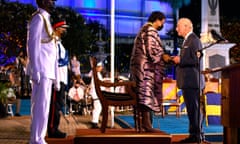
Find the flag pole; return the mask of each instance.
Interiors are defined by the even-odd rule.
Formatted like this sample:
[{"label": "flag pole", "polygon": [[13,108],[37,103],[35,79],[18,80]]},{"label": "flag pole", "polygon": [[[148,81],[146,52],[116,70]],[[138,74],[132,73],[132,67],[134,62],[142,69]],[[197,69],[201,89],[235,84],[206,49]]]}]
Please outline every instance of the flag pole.
[{"label": "flag pole", "polygon": [[115,52],[115,25],[114,27],[115,21],[115,0],[111,0],[111,45],[110,47],[111,51],[110,49],[111,65],[110,76],[112,83],[114,80],[114,74],[115,76],[114,71],[114,66],[115,60],[114,62]]}]

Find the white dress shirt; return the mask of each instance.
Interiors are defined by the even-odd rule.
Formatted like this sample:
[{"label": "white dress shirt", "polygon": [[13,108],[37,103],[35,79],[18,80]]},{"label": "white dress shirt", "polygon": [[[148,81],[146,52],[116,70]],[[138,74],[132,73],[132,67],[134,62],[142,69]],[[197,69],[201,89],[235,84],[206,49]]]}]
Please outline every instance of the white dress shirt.
[{"label": "white dress shirt", "polygon": [[69,95],[70,99],[74,99],[74,97],[76,94],[77,93],[78,93],[79,99],[84,99],[84,87],[80,86],[77,88],[75,88],[74,86],[70,88],[68,93],[68,97]]}]

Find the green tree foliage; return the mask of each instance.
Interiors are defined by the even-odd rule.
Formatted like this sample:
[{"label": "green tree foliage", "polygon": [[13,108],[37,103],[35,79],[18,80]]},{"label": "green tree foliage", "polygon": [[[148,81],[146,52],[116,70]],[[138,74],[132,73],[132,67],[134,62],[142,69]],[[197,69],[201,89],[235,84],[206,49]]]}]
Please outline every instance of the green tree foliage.
[{"label": "green tree foliage", "polygon": [[221,20],[221,32],[225,39],[226,39],[231,43],[236,43],[236,45],[232,48],[230,50],[230,54],[231,62],[234,63],[239,63],[240,61],[240,23],[239,19],[236,18],[230,19],[226,17],[222,17]]},{"label": "green tree foliage", "polygon": [[240,23],[239,19],[234,19],[236,18],[231,19],[226,17],[222,17],[224,18],[221,18],[221,32],[224,37],[229,41],[233,43],[240,43]]},{"label": "green tree foliage", "polygon": [[91,51],[89,47],[90,43],[92,42],[91,39],[91,34],[89,30],[89,29],[85,23],[85,19],[79,14],[78,14],[73,10],[69,8],[57,7],[53,13],[52,14],[52,23],[58,22],[60,20],[66,20],[67,24],[70,26],[67,31],[67,34],[61,39],[63,40],[62,42],[66,49],[70,50],[70,54],[74,54],[78,55],[86,53],[89,49]]},{"label": "green tree foliage", "polygon": [[[23,4],[16,2],[9,3],[1,2],[0,5],[0,20],[1,18],[0,27],[0,46],[1,50],[6,49],[7,55],[12,56],[17,56],[20,49],[26,50],[27,28],[28,21],[29,21],[33,12],[36,11],[36,7],[27,4]],[[74,52],[74,54],[79,55],[93,53],[98,50],[91,46],[95,42],[97,38],[96,32],[95,28],[100,26],[98,22],[94,22],[94,27],[92,27],[92,24],[87,24],[85,20],[81,15],[70,8],[61,7],[57,7],[51,15],[52,20],[52,24],[58,20],[62,19],[66,20],[69,26],[68,31],[65,37],[63,37],[63,44],[69,51],[71,56]]]},{"label": "green tree foliage", "polygon": [[5,48],[7,55],[15,56],[18,54],[19,50],[24,48],[26,47],[27,27],[27,20],[29,20],[34,9],[35,8],[30,5],[25,5],[17,3],[11,3],[3,4],[5,3],[0,3],[0,20],[1,18],[0,27],[0,35],[1,33],[0,42],[1,50]]}]

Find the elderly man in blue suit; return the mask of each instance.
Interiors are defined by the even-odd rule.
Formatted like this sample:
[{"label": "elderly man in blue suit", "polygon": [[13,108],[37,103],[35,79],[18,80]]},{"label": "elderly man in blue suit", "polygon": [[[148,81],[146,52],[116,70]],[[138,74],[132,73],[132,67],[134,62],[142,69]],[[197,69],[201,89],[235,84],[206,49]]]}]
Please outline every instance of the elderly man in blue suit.
[{"label": "elderly man in blue suit", "polygon": [[180,141],[182,143],[196,143],[203,142],[207,143],[204,134],[202,125],[203,121],[203,113],[201,104],[200,99],[202,95],[202,91],[205,86],[204,76],[200,73],[202,69],[203,64],[201,58],[201,53],[202,45],[200,40],[197,35],[193,31],[193,25],[190,19],[186,18],[179,18],[176,29],[178,35],[184,38],[184,41],[179,55],[172,58],[173,61],[177,64],[176,68],[176,72],[177,84],[178,88],[182,89],[184,101],[185,102],[188,115],[189,123],[189,137]]}]

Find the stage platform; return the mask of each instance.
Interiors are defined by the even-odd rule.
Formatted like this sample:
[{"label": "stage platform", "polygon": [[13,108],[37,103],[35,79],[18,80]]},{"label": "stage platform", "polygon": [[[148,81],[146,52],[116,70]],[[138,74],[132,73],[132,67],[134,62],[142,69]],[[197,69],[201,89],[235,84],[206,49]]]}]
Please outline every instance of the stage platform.
[{"label": "stage platform", "polygon": [[171,144],[171,135],[164,133],[166,132],[152,133],[145,133],[147,132],[142,133],[138,133],[133,129],[108,129],[107,128],[106,133],[101,133],[99,129],[98,130],[90,129],[89,130],[83,129],[77,129],[76,132],[76,136],[74,140],[74,143],[88,144],[92,143],[103,144],[108,144],[106,143],[113,144],[155,144],[160,143],[167,144]]},{"label": "stage platform", "polygon": [[46,138],[47,142],[50,144],[94,144],[92,143],[101,144],[151,144],[170,144],[172,143],[171,139],[172,137],[171,135],[164,132],[154,133],[145,133],[147,132],[138,133],[133,129],[107,129],[105,133],[101,133],[99,129],[76,129],[76,135],[74,136],[69,136],[65,139]]},{"label": "stage platform", "polygon": [[[160,122],[161,126],[161,130],[164,131],[164,134],[160,133],[143,133],[139,134],[134,131],[134,129],[127,129],[122,127],[116,123],[113,128],[108,128],[105,134],[100,133],[100,129],[92,129],[90,124],[91,116],[89,115],[79,116],[81,115],[66,115],[65,117],[61,116],[60,126],[60,130],[67,133],[68,137],[63,139],[51,138],[46,138],[48,144],[82,144],[82,142],[79,142],[81,139],[89,144],[99,144],[103,140],[107,141],[106,139],[112,135],[112,137],[117,137],[117,139],[113,139],[113,141],[128,140],[130,141],[124,142],[120,141],[124,144],[129,144],[129,142],[135,142],[135,136],[137,140],[142,140],[139,142],[145,142],[149,144],[151,139],[157,139],[151,143],[157,143],[161,144],[158,139],[162,137],[172,138],[171,139],[172,144],[176,143],[181,140],[187,137],[189,135],[185,131],[186,126],[184,125],[182,120],[183,116],[176,118],[175,114],[171,118],[171,122]],[[31,120],[29,115],[26,116],[16,117],[15,116],[11,117],[11,116],[4,118],[0,119],[0,144],[14,144],[18,143],[25,144],[29,143],[30,135],[30,124]],[[223,140],[222,132],[212,131],[206,131],[206,139],[212,143],[210,144],[222,144]],[[163,126],[167,126],[166,130],[167,129],[172,129],[174,132],[178,126],[171,127],[171,123],[172,124],[178,122],[182,122],[180,128],[182,128],[182,133],[176,133],[178,134],[171,133],[163,129]],[[164,120],[171,116],[167,115]],[[178,121],[174,121],[175,118]],[[138,138],[142,136],[144,138]],[[120,115],[115,115],[118,117]],[[109,142],[104,143],[109,144]],[[92,142],[97,141],[96,143]]]},{"label": "stage platform", "polygon": [[[179,144],[179,141],[189,136],[185,134],[171,134],[171,135],[164,132],[154,133],[137,133],[132,129],[107,129],[106,133],[101,133],[99,129],[76,129],[76,134],[74,135],[68,136],[68,137],[64,139],[48,138],[46,137],[48,144]],[[210,135],[206,135],[206,139],[211,140],[210,144],[222,144],[222,134],[208,134]],[[216,140],[218,141],[214,141],[214,139]]]}]

